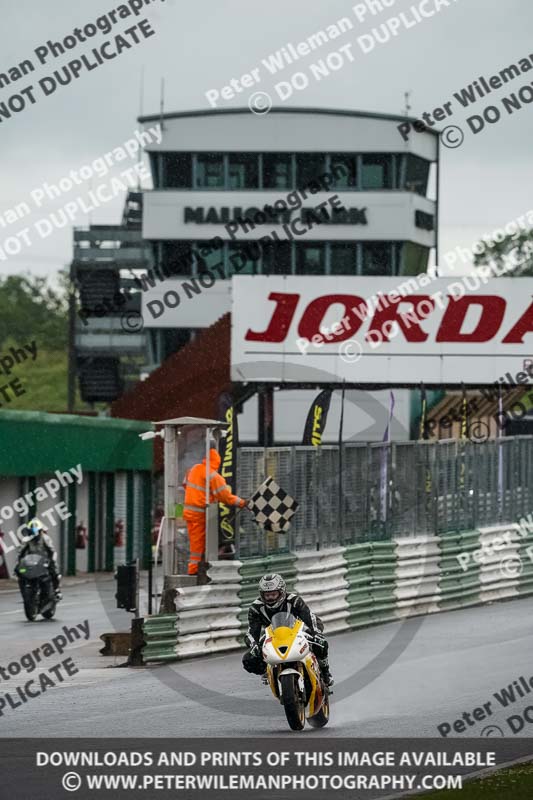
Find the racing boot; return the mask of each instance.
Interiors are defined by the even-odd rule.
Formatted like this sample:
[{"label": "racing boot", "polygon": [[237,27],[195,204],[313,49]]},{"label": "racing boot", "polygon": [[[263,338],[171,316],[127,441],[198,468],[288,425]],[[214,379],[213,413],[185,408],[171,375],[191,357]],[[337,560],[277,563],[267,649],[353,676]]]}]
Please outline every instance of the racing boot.
[{"label": "racing boot", "polygon": [[330,690],[334,683],[330,670],[329,666],[329,662],[327,658],[323,658],[318,660],[322,676],[325,684]]},{"label": "racing boot", "polygon": [[54,574],[56,575],[52,575],[53,586],[54,590],[54,595],[57,602],[61,600],[63,596],[61,591],[60,582],[62,575],[58,574]]}]

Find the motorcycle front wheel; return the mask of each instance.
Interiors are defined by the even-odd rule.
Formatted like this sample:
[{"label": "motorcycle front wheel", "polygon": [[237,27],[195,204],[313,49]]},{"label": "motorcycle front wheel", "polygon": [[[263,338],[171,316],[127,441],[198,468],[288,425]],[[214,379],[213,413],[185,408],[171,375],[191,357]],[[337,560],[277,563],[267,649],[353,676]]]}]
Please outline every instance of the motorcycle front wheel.
[{"label": "motorcycle front wheel", "polygon": [[318,713],[313,716],[308,718],[308,722],[311,726],[315,728],[319,728],[323,727],[328,724],[330,712],[329,701],[329,695],[326,689],[326,694],[321,708]]},{"label": "motorcycle front wheel", "polygon": [[54,601],[51,606],[41,612],[43,617],[47,619],[52,619],[54,616],[56,609],[56,604]]},{"label": "motorcycle front wheel", "polygon": [[38,613],[39,605],[39,587],[32,582],[24,587],[23,592],[24,611],[28,621],[34,621]]},{"label": "motorcycle front wheel", "polygon": [[282,690],[282,700],[287,720],[289,725],[292,730],[303,730],[305,723],[305,704],[300,692],[298,684],[298,675],[290,673],[286,675],[282,674],[280,679]]},{"label": "motorcycle front wheel", "polygon": [[40,612],[45,619],[52,619],[55,613],[57,603],[54,590],[49,582],[42,587],[40,607]]}]

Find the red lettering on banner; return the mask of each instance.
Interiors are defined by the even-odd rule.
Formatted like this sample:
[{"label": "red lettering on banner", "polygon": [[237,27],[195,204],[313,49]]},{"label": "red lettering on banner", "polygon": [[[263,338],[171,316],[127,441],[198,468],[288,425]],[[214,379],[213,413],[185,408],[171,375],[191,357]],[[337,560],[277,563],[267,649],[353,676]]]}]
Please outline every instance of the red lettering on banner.
[{"label": "red lettering on banner", "polygon": [[[474,297],[450,298],[436,337],[437,342],[459,343],[466,342],[475,342],[480,343],[489,341],[495,336],[501,325],[506,309],[506,300],[498,296],[478,295]],[[469,308],[474,305],[481,306],[482,312],[475,329],[470,333],[460,333]]]},{"label": "red lettering on banner", "polygon": [[523,337],[526,332],[533,332],[533,301],[518,321],[509,332],[503,340],[503,343],[523,343]]},{"label": "red lettering on banner", "polygon": [[[507,306],[506,298],[496,295],[466,296],[460,298],[450,297],[435,338],[437,343],[486,343],[494,338],[502,325]],[[311,301],[304,310],[298,326],[298,335],[309,340],[318,335],[323,336],[320,328],[327,313],[334,305],[342,305],[344,312],[338,314],[323,343],[335,345],[352,337],[359,331],[368,314],[368,308],[365,300],[357,295],[345,294],[332,294],[318,297]],[[408,295],[384,308],[378,306],[370,322],[365,339],[371,340],[371,333],[378,333],[382,342],[389,342],[394,335],[391,329],[391,323],[397,323],[407,342],[415,343],[426,342],[429,336],[421,326],[421,322],[435,311],[435,302],[430,295]],[[287,338],[301,295],[288,293],[270,292],[268,299],[276,304],[266,329],[262,331],[248,329],[244,340],[270,343],[281,343]],[[524,334],[533,333],[533,301],[501,341],[506,344],[524,343]],[[478,307],[481,313],[472,332],[462,332],[466,317],[471,307]],[[412,308],[408,311],[399,310],[405,304],[410,304]]]},{"label": "red lettering on banner", "polygon": [[340,304],[344,306],[343,318],[347,323],[344,331],[332,333],[328,338],[329,343],[338,343],[348,339],[357,333],[362,323],[362,319],[352,310],[355,305],[363,316],[366,311],[366,303],[362,298],[354,295],[339,294],[322,296],[312,301],[306,308],[299,325],[298,330],[299,335],[310,340],[316,335],[321,335],[320,327],[327,312],[333,304]]},{"label": "red lettering on banner", "polygon": [[265,331],[259,332],[248,329],[245,339],[249,341],[258,341],[275,343],[279,343],[284,341],[286,337],[294,315],[296,307],[300,298],[300,294],[290,294],[271,292],[268,299],[277,303],[277,307],[275,308],[269,324]]},{"label": "red lettering on banner", "polygon": [[[403,333],[408,342],[425,342],[429,336],[420,326],[420,318],[428,316],[427,312],[422,315],[422,309],[418,310],[420,304],[425,302],[434,310],[435,304],[429,295],[411,295],[401,299],[400,303],[376,310],[366,337],[367,340],[372,340],[371,333],[378,331],[383,342],[389,342],[390,326],[383,330],[384,323],[396,322]],[[400,304],[411,303],[414,307],[412,312],[400,312]]]}]

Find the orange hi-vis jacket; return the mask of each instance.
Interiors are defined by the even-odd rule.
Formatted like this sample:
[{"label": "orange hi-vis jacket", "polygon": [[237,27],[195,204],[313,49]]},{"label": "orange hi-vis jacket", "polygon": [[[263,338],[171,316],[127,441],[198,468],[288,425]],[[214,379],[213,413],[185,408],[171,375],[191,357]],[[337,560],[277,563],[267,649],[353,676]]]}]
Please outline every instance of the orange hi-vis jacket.
[{"label": "orange hi-vis jacket", "polygon": [[[187,474],[185,483],[184,516],[187,516],[187,512],[194,512],[205,513],[206,505],[206,458],[202,462],[193,466]],[[230,506],[244,507],[246,501],[231,493],[230,488],[225,482],[224,478],[217,472],[221,462],[221,458],[218,452],[212,448],[209,454],[209,496],[208,503],[220,502]]]}]

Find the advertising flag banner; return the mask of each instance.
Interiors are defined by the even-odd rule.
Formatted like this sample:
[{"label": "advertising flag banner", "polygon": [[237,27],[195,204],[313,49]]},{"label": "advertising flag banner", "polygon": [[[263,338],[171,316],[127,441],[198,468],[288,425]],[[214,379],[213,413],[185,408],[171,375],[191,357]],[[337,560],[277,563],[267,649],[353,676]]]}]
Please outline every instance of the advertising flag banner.
[{"label": "advertising flag banner", "polygon": [[302,441],[302,445],[319,447],[322,443],[322,438],[325,428],[333,390],[327,389],[317,395],[310,408],[306,422]]},{"label": "advertising flag banner", "polygon": [[[427,396],[424,384],[422,383],[420,387],[421,410],[419,432],[419,439],[425,440],[429,439],[427,427]],[[429,450],[425,449],[424,458],[426,463],[424,483],[426,507],[426,512],[429,508],[429,503],[432,490],[432,477],[428,462]]]},{"label": "advertising flag banner", "polygon": [[428,438],[426,426],[427,422],[427,399],[425,387],[421,383],[420,391],[421,409],[419,431],[419,439],[424,440]]},{"label": "advertising flag banner", "polygon": [[[233,493],[236,493],[238,436],[238,422],[232,398],[228,393],[221,398],[221,418],[228,424],[226,437],[221,439],[220,446],[221,465],[220,472]],[[236,520],[234,508],[221,503],[219,507],[219,547],[226,553],[234,551]]]}]

